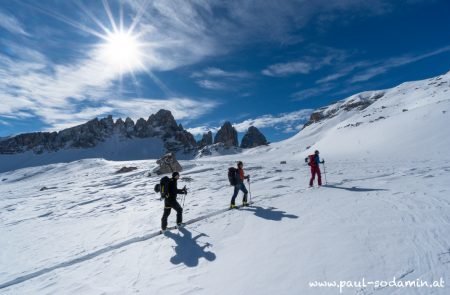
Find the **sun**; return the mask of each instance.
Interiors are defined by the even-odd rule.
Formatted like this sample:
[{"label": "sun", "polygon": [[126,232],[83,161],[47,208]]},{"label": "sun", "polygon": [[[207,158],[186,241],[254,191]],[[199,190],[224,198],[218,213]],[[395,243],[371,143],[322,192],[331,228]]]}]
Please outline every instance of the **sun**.
[{"label": "sun", "polygon": [[158,61],[156,51],[159,43],[152,41],[148,33],[148,28],[142,29],[141,22],[146,12],[150,1],[145,1],[131,18],[129,22],[126,21],[124,11],[123,1],[118,1],[118,13],[115,15],[109,3],[110,0],[97,1],[103,3],[103,5],[109,24],[105,22],[100,18],[81,1],[74,1],[84,16],[92,21],[92,26],[87,23],[82,23],[48,9],[36,5],[36,9],[43,12],[48,15],[91,36],[97,37],[99,41],[87,47],[94,49],[86,52],[86,56],[94,61],[101,66],[103,70],[113,75],[118,74],[121,82],[124,75],[129,74],[136,80],[136,74],[144,72],[159,85],[166,87],[151,73],[151,65]]},{"label": "sun", "polygon": [[142,50],[143,44],[139,40],[137,36],[125,31],[120,30],[113,32],[107,34],[104,43],[100,47],[100,54],[103,60],[109,65],[115,68],[122,73],[133,70],[141,65],[143,56]]}]

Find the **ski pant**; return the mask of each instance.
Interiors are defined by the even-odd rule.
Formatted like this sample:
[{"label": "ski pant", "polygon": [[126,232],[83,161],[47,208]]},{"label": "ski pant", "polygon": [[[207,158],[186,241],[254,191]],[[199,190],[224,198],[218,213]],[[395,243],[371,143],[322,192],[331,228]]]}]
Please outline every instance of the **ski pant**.
[{"label": "ski pant", "polygon": [[312,186],[315,178],[316,173],[317,175],[318,181],[318,185],[321,186],[322,184],[321,178],[321,174],[320,167],[317,165],[313,166],[311,166],[311,177],[309,185]]},{"label": "ski pant", "polygon": [[161,221],[161,227],[164,231],[167,227],[168,222],[167,219],[171,212],[171,209],[173,209],[177,212],[176,221],[177,224],[182,223],[182,214],[183,210],[179,203],[178,203],[176,199],[165,199],[165,203],[164,212]]},{"label": "ski pant", "polygon": [[242,182],[234,186],[234,192],[231,200],[231,204],[234,205],[235,205],[235,200],[240,190],[244,193],[243,202],[247,202],[247,198],[248,192],[244,183]]}]

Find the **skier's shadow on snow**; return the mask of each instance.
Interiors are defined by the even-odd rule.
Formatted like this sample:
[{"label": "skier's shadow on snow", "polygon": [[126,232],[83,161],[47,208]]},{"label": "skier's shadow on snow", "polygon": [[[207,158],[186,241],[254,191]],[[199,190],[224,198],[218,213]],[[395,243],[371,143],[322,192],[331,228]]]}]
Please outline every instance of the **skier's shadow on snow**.
[{"label": "skier's shadow on snow", "polygon": [[204,258],[209,261],[213,261],[216,259],[216,255],[210,251],[205,251],[205,249],[212,246],[210,243],[205,243],[202,245],[197,244],[197,239],[203,236],[207,236],[205,233],[201,233],[194,237],[192,237],[192,233],[185,228],[180,228],[179,231],[182,235],[169,231],[165,233],[166,236],[173,239],[177,244],[174,248],[176,254],[169,260],[174,264],[179,264],[184,263],[188,267],[194,267],[198,266],[200,258]]},{"label": "skier's shadow on snow", "polygon": [[362,192],[379,191],[389,191],[386,189],[381,189],[365,188],[361,188],[353,186],[354,187],[345,187],[333,185],[323,185],[323,187],[330,188],[341,189],[356,192]]},{"label": "skier's shadow on snow", "polygon": [[249,211],[253,212],[256,216],[269,220],[278,221],[280,221],[284,218],[290,218],[295,219],[299,217],[296,215],[290,214],[286,214],[286,211],[276,210],[277,208],[273,207],[265,208],[257,206],[252,206],[250,207],[245,207],[244,209],[240,209],[244,211]]}]

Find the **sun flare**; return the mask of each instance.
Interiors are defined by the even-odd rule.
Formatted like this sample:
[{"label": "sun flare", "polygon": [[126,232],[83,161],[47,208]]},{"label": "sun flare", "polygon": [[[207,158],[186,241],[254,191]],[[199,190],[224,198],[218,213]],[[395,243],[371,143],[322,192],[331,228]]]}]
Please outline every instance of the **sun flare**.
[{"label": "sun flare", "polygon": [[142,64],[142,54],[141,50],[142,46],[137,37],[129,33],[122,31],[117,31],[107,35],[105,42],[101,47],[101,54],[105,61],[110,65],[117,68],[121,72],[129,71],[134,69]]}]

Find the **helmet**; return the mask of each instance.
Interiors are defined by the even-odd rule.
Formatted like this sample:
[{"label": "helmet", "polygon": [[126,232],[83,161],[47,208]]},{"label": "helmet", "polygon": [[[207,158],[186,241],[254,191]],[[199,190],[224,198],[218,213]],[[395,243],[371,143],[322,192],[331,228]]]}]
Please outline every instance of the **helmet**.
[{"label": "helmet", "polygon": [[179,176],[179,172],[173,172],[172,174],[172,178],[176,178],[174,177]]},{"label": "helmet", "polygon": [[238,161],[237,165],[239,166],[243,165],[243,162],[242,161]]},{"label": "helmet", "polygon": [[317,150],[315,150],[315,154],[319,154],[319,151]]}]

